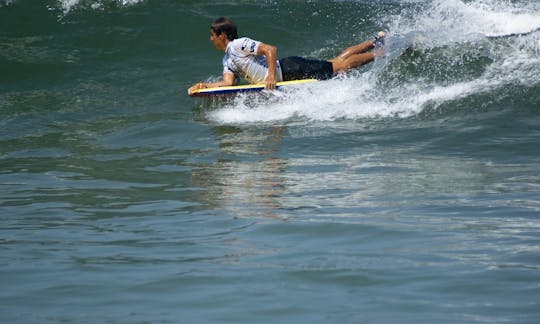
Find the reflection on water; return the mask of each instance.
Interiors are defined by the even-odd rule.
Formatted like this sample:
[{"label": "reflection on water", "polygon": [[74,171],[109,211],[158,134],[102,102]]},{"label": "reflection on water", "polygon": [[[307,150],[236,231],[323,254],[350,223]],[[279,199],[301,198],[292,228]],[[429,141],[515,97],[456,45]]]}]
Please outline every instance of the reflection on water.
[{"label": "reflection on water", "polygon": [[219,157],[216,161],[197,170],[192,175],[192,186],[204,188],[202,196],[206,204],[225,209],[237,217],[251,217],[255,216],[280,217],[277,210],[281,208],[278,198],[285,190],[284,182],[287,165],[286,161],[278,157],[279,145],[286,131],[284,127],[260,128],[247,130],[230,127],[215,127],[214,134],[218,143]]},{"label": "reflection on water", "polygon": [[[314,141],[309,147],[301,148],[305,152],[295,151],[297,141],[308,143],[309,133],[304,133],[298,138],[299,127],[244,127],[218,126],[212,131],[218,146],[215,154],[209,163],[199,164],[192,172],[192,187],[202,188],[199,198],[206,206],[227,211],[237,217],[267,216],[285,218],[298,217],[298,210],[302,210],[303,217],[350,217],[357,220],[363,217],[371,218],[382,215],[398,215],[407,210],[413,214],[442,215],[452,208],[478,208],[486,210],[508,206],[538,210],[538,205],[532,195],[527,194],[527,188],[534,189],[538,178],[534,176],[536,166],[524,166],[518,167],[457,155],[453,156],[428,153],[423,146],[376,146],[377,138],[370,138],[370,134],[362,132],[338,135],[331,141],[344,143],[352,136],[357,137],[356,145],[339,149]],[[520,188],[524,196],[519,202],[512,197],[512,188]],[[515,173],[531,176],[516,178]]]}]

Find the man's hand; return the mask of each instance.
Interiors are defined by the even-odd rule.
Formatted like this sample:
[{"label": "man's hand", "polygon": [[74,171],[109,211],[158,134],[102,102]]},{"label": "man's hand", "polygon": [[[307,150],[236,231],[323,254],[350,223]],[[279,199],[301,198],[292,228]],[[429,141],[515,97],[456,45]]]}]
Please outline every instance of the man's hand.
[{"label": "man's hand", "polygon": [[270,90],[274,90],[276,87],[276,82],[274,78],[267,77],[265,84],[265,89]]},{"label": "man's hand", "polygon": [[192,95],[194,90],[196,90],[206,88],[219,87],[230,86],[234,85],[235,77],[233,73],[223,73],[223,77],[222,80],[217,82],[211,83],[200,82],[194,85],[188,89],[188,95]]},{"label": "man's hand", "polygon": [[193,94],[194,90],[196,90],[208,87],[204,84],[205,83],[199,82],[188,89],[188,95],[192,95],[192,92]]}]

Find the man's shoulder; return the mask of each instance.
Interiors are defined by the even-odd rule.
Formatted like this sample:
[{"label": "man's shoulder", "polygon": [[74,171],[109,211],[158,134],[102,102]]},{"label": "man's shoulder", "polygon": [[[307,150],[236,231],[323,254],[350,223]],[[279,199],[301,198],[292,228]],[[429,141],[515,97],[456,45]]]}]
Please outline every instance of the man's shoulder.
[{"label": "man's shoulder", "polygon": [[248,37],[242,37],[237,39],[233,40],[233,44],[232,44],[234,48],[243,52],[252,54],[255,53],[257,48],[260,43],[261,42]]},{"label": "man's shoulder", "polygon": [[256,41],[248,37],[239,37],[241,38],[237,38],[231,41],[231,45],[239,48],[244,46],[244,44],[251,42],[252,42]]},{"label": "man's shoulder", "polygon": [[240,42],[249,41],[253,41],[253,39],[249,37],[243,36],[244,37],[240,37],[233,40],[232,42]]}]

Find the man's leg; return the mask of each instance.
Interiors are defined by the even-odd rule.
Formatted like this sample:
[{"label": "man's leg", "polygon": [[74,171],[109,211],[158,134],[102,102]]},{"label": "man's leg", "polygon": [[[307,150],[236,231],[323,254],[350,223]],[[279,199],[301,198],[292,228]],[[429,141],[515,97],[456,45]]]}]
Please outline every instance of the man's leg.
[{"label": "man's leg", "polygon": [[374,44],[374,40],[369,40],[348,48],[344,49],[341,54],[334,59],[340,59],[345,60],[352,56],[352,55],[356,55],[362,53],[364,53],[372,49]]},{"label": "man's leg", "polygon": [[[348,48],[343,51],[340,55],[333,59],[329,61],[333,64],[334,73],[345,72],[349,70],[368,63],[374,60],[379,53],[379,51],[371,52],[367,52],[373,49],[378,38],[371,40],[365,41],[359,44]],[[381,38],[385,38],[385,33],[380,31],[377,37]]]},{"label": "man's leg", "polygon": [[337,58],[329,61],[331,62],[333,67],[334,73],[345,72],[349,70],[371,62],[376,58],[376,54],[372,52],[364,53],[349,56],[347,59]]}]

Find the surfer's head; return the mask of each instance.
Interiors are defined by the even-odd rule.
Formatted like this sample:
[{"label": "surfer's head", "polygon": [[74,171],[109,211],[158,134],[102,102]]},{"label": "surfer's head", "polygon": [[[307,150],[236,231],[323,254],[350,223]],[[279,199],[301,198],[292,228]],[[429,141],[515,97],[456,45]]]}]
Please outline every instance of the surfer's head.
[{"label": "surfer's head", "polygon": [[214,21],[214,22],[211,26],[211,31],[212,31],[217,35],[225,34],[228,40],[231,41],[237,38],[238,38],[237,28],[235,23],[230,19],[226,17],[221,17]]}]

